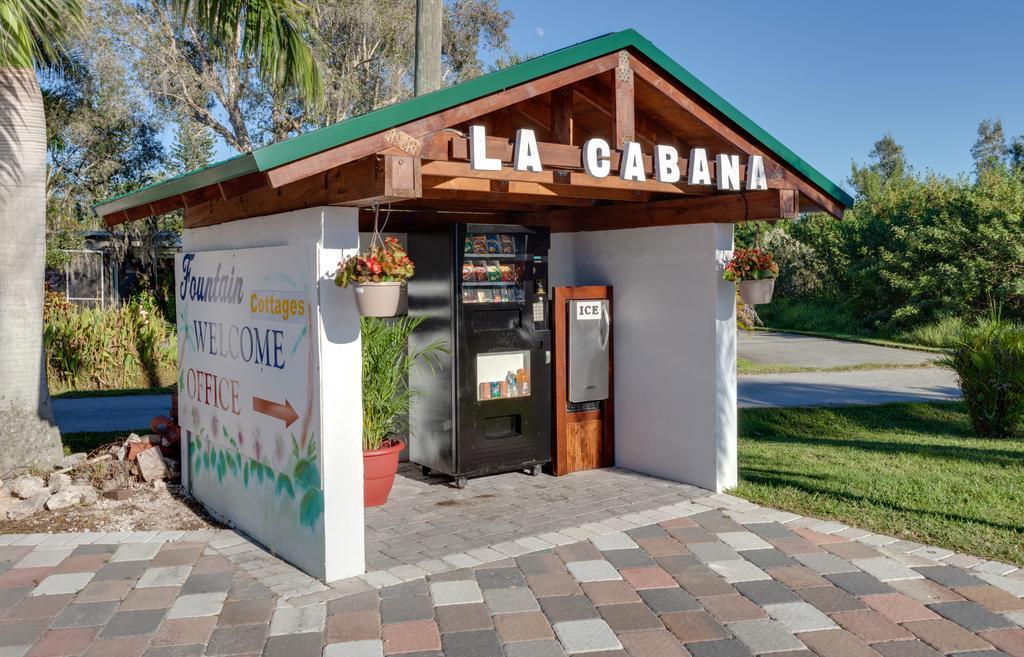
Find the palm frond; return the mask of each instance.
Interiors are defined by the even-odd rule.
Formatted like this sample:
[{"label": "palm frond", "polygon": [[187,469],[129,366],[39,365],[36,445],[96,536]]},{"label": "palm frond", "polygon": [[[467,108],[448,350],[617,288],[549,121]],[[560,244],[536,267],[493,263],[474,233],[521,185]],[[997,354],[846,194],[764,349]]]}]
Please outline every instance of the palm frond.
[{"label": "palm frond", "polygon": [[[254,59],[264,80],[277,88],[295,90],[308,105],[318,105],[323,99],[323,84],[318,64],[312,53],[310,42],[316,37],[309,25],[309,8],[299,0],[165,0],[174,6],[183,18],[191,16],[199,27],[209,35],[212,45],[225,59],[241,56]],[[240,35],[240,52],[235,52],[234,47]]]},{"label": "palm frond", "polygon": [[66,38],[81,28],[83,20],[83,9],[79,0],[0,0],[0,67],[24,67],[45,66],[58,59],[64,48]]}]

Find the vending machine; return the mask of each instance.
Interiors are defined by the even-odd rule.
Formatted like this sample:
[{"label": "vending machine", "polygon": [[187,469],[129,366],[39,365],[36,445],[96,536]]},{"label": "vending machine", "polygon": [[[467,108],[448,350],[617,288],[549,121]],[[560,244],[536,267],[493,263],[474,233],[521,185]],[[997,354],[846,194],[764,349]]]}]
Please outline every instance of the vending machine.
[{"label": "vending machine", "polygon": [[409,458],[427,471],[453,476],[457,486],[464,487],[468,477],[526,468],[535,474],[551,459],[551,341],[547,287],[547,261],[550,238],[548,229],[506,225],[459,224],[408,233],[408,251],[417,269],[408,286],[409,314],[425,318],[411,339],[411,349],[442,339],[451,351],[442,366],[418,365],[411,382],[416,394],[411,404]]}]

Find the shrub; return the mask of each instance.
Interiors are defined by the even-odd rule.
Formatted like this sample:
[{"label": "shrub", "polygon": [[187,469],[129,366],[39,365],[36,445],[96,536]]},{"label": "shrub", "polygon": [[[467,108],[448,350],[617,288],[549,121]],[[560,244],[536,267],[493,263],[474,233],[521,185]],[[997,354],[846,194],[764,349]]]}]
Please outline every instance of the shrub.
[{"label": "shrub", "polygon": [[105,389],[131,387],[152,387],[172,383],[175,377],[177,347],[174,327],[162,318],[153,297],[147,294],[138,295],[120,307],[108,309],[88,308],[71,304],[59,293],[48,292],[45,297],[44,314],[44,344],[49,382],[52,390],[87,389]]},{"label": "shrub", "polygon": [[989,315],[963,331],[957,343],[940,362],[956,372],[975,434],[980,437],[1011,437],[1017,435],[1021,419],[1024,415],[1024,327],[1016,323],[1002,320],[996,310]]}]

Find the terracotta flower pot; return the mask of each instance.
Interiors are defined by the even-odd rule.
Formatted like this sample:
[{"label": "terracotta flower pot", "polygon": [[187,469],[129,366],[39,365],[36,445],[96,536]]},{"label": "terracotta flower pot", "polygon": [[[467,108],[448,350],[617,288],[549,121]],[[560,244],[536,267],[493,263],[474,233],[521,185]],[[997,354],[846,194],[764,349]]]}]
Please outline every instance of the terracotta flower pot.
[{"label": "terracotta flower pot", "polygon": [[748,305],[753,305],[766,304],[771,302],[775,281],[774,277],[769,279],[751,280],[743,280],[738,283],[740,295],[743,301]]},{"label": "terracotta flower pot", "polygon": [[353,285],[356,304],[360,315],[371,317],[392,317],[397,315],[400,301],[403,282],[383,282],[375,283],[371,282]]},{"label": "terracotta flower pot", "polygon": [[382,505],[386,503],[393,485],[398,465],[399,454],[405,448],[405,442],[398,440],[394,445],[374,450],[363,450],[364,482],[364,507],[368,508]]}]

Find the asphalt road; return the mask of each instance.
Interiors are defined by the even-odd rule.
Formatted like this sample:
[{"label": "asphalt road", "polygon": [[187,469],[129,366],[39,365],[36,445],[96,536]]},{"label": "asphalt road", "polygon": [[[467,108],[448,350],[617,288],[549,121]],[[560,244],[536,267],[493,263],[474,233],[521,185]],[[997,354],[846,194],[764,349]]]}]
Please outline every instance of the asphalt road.
[{"label": "asphalt road", "polygon": [[61,432],[80,432],[133,430],[148,427],[152,418],[157,415],[166,415],[170,407],[170,395],[166,394],[107,397],[94,397],[53,400],[54,413]]},{"label": "asphalt road", "polygon": [[764,375],[746,375],[738,378],[737,398],[739,407],[843,406],[901,402],[955,400],[961,398],[954,373],[944,368],[928,367],[921,368],[885,369],[836,372],[816,372]]},{"label": "asphalt road", "polygon": [[892,348],[860,343],[825,339],[795,334],[739,331],[737,338],[737,355],[759,364],[769,364],[799,367],[813,367],[820,368],[874,364],[905,365],[922,364],[936,359],[938,354],[906,349]]}]

